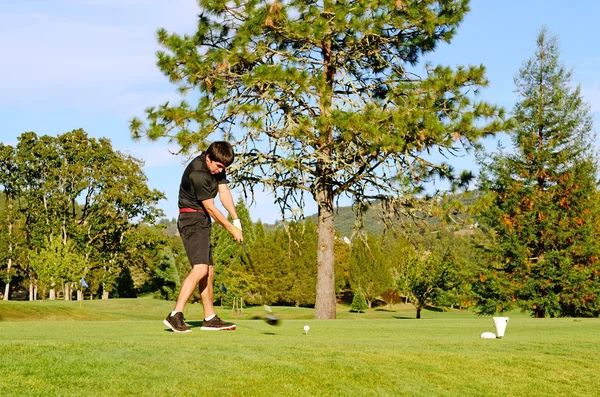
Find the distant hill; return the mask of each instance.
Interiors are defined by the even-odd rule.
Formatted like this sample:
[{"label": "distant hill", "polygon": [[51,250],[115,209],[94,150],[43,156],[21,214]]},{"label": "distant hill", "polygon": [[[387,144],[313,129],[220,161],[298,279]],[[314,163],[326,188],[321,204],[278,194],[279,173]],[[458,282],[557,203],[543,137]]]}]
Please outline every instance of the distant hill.
[{"label": "distant hill", "polygon": [[[334,213],[334,226],[341,236],[351,236],[353,231],[356,220],[356,211],[351,206],[337,207]],[[384,223],[378,213],[379,205],[375,203],[372,208],[367,210],[364,215],[364,230],[377,235],[381,235],[384,230]],[[474,204],[477,199],[480,195],[479,191],[474,191],[467,194],[457,194],[456,199],[466,208]],[[441,220],[436,217],[427,217],[422,220],[432,228],[441,224]],[[452,215],[458,219],[468,219],[468,214],[457,212]],[[308,219],[310,218],[316,225],[318,218],[318,214],[313,214],[306,217]],[[274,224],[265,224],[265,228],[268,230],[278,227],[278,222]]]},{"label": "distant hill", "polygon": [[161,218],[157,223],[157,224],[166,226],[166,232],[168,236],[173,236],[177,234],[177,220],[174,218],[170,219],[166,218]]},{"label": "distant hill", "polygon": [[[356,219],[356,211],[350,206],[343,206],[335,209],[334,216],[334,226],[341,236],[345,236],[349,237],[352,235]],[[375,203],[372,208],[367,210],[364,215],[364,231],[380,236],[384,230],[384,224],[378,213],[379,205]],[[471,206],[476,201],[480,194],[476,190],[467,195],[463,194],[457,194],[456,197],[464,207]],[[177,222],[175,218],[170,220],[166,218],[161,218],[158,223],[166,226],[167,235],[172,236],[177,234]],[[440,225],[441,222],[439,218],[428,217],[423,219],[428,226],[433,227]],[[273,224],[264,224],[265,230],[270,231],[278,228],[280,221]],[[307,219],[311,219],[316,225],[318,216],[316,213],[305,217]],[[458,218],[466,219],[467,215],[463,213],[457,213],[453,215]]]}]

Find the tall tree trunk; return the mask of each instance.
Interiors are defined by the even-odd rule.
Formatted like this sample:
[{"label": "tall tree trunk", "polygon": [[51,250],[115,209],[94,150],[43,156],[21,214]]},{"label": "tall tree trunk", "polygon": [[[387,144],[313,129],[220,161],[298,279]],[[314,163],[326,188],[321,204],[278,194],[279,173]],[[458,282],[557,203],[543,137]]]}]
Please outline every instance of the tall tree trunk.
[{"label": "tall tree trunk", "polygon": [[[331,165],[327,163],[332,154],[331,147],[333,140],[333,128],[331,124],[325,121],[331,112],[335,70],[332,59],[331,40],[326,40],[321,47],[324,68],[322,89],[319,100],[320,115],[324,121],[320,133],[318,150],[324,155],[325,160],[319,160],[316,165],[318,178],[315,189],[315,196],[318,207],[318,227],[317,231],[318,237],[317,266],[318,266],[315,314],[315,319],[336,319],[336,308],[334,262],[334,228],[333,205],[332,174]],[[327,12],[331,6],[330,1],[324,1],[324,8]]]},{"label": "tall tree trunk", "polygon": [[7,273],[5,289],[3,300],[8,301],[10,292],[10,283],[12,278],[10,274],[11,269],[12,265],[13,247],[12,240],[12,233],[13,225],[11,216],[13,207],[11,198],[7,198],[8,208],[8,238],[9,242],[8,247],[8,254]]},{"label": "tall tree trunk", "polygon": [[[8,301],[9,300],[10,286],[10,281],[8,281],[5,286],[5,290],[4,292],[3,299],[4,301]],[[10,270],[11,263],[11,259],[9,259],[8,264],[8,270]]]},{"label": "tall tree trunk", "polygon": [[335,285],[334,268],[334,232],[333,201],[331,196],[324,188],[317,193],[318,213],[318,240],[317,263],[318,268],[316,290],[315,319],[336,319],[336,313]]},{"label": "tall tree trunk", "polygon": [[421,307],[417,307],[416,318],[419,319],[421,318],[421,309],[422,311]]},{"label": "tall tree trunk", "polygon": [[64,283],[63,294],[63,299],[66,301],[70,301],[71,299],[71,287],[69,283]]}]

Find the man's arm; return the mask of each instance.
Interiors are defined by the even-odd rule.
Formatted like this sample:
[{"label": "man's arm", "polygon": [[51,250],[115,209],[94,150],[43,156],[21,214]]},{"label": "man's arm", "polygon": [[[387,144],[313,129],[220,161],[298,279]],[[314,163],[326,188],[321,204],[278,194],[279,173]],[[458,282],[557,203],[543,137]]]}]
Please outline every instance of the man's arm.
[{"label": "man's arm", "polygon": [[212,199],[203,200],[202,203],[205,209],[210,216],[224,227],[231,233],[232,233],[233,237],[237,242],[241,242],[243,240],[242,231],[229,222],[219,209],[215,206],[214,199],[210,198]]},{"label": "man's arm", "polygon": [[232,219],[238,219],[232,195],[229,188],[227,184],[218,184],[218,192],[220,201],[225,208],[228,212]]}]

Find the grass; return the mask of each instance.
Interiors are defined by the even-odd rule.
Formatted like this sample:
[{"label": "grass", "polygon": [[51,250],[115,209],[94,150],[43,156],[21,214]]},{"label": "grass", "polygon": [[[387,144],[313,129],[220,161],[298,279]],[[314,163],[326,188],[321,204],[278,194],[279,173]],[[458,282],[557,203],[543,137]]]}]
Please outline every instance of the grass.
[{"label": "grass", "polygon": [[[484,331],[494,331],[492,319],[458,311],[443,312],[425,311],[421,320],[414,320],[414,308],[399,305],[391,311],[373,309],[364,314],[350,313],[348,307],[339,307],[337,321],[312,320],[313,310],[300,308],[273,308],[282,319],[282,326],[272,327],[261,321],[252,319],[264,314],[263,308],[250,308],[241,316],[232,316],[230,312],[219,313],[222,317],[236,322],[239,328],[233,332],[203,332],[197,329],[187,335],[166,332],[161,320],[172,307],[172,303],[143,298],[128,300],[85,301],[81,310],[78,302],[0,302],[0,348],[3,354],[0,363],[0,395],[133,395],[137,396],[202,395],[269,396],[273,395],[368,396],[404,395],[417,396],[597,396],[600,385],[598,378],[600,345],[600,319],[532,319],[520,313],[511,313],[505,339],[483,340],[478,337]],[[201,306],[189,304],[187,316],[193,328],[200,326]],[[308,336],[303,333],[305,323],[311,326]]]}]

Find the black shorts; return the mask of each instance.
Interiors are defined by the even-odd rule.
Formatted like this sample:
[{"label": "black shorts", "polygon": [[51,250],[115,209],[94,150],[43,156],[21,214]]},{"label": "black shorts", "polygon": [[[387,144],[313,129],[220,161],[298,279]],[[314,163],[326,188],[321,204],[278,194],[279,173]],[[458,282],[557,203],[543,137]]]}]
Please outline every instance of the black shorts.
[{"label": "black shorts", "polygon": [[213,265],[211,238],[211,219],[209,215],[203,212],[197,212],[195,213],[180,213],[178,220],[178,230],[183,242],[189,261],[192,266],[200,264]]}]

